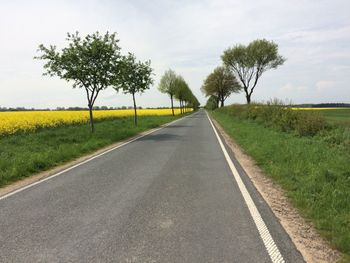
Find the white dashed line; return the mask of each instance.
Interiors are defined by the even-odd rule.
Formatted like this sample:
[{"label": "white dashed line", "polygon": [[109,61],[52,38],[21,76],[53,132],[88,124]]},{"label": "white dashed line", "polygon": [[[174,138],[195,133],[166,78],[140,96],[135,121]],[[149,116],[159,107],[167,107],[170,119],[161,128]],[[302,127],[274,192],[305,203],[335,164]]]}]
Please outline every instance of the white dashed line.
[{"label": "white dashed line", "polygon": [[210,118],[207,113],[207,116],[218,140],[227,162],[230,168],[239,188],[248,208],[258,230],[260,236],[271,259],[272,263],[283,263],[285,262],[269,231],[257,208],[254,203],[236,168],[231,159],[227,151]]}]

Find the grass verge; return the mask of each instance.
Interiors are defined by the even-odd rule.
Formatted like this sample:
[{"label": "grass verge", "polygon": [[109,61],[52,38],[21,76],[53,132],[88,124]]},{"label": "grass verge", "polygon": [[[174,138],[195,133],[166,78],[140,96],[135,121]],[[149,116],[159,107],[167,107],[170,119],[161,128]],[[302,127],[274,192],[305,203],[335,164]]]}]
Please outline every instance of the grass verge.
[{"label": "grass verge", "polygon": [[237,118],[224,111],[218,110],[211,114],[232,138],[253,158],[266,174],[270,176],[283,187],[291,201],[301,212],[304,217],[312,221],[318,231],[336,248],[345,254],[346,259],[350,254],[350,150],[329,143],[316,137],[301,137],[291,133],[279,131],[270,127],[265,127],[255,121]]},{"label": "grass verge", "polygon": [[139,118],[138,126],[134,127],[133,117],[124,117],[104,120],[95,123],[96,130],[94,134],[90,134],[90,129],[87,124],[83,125],[69,125],[48,129],[42,129],[33,133],[24,133],[2,137],[0,137],[0,187],[11,183],[20,179],[48,169],[108,145],[135,135],[145,130],[157,127],[180,117],[180,116],[144,116]]}]

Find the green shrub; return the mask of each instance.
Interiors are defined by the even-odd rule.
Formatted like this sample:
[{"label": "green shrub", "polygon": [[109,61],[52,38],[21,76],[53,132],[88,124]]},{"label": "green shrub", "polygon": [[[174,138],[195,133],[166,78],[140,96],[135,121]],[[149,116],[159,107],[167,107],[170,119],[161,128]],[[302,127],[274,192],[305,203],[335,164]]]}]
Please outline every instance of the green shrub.
[{"label": "green shrub", "polygon": [[317,134],[317,133],[325,128],[325,121],[323,117],[320,114],[312,112],[298,112],[298,119],[296,123],[295,124],[295,129],[300,136],[313,136]]},{"label": "green shrub", "polygon": [[271,127],[284,132],[291,132],[295,131],[299,136],[313,136],[325,128],[325,119],[320,115],[316,113],[303,111],[296,111],[287,107],[280,101],[275,99],[264,104],[260,104],[256,103],[248,105],[231,105],[217,110],[219,111],[240,119],[246,119],[255,121],[267,127]]}]

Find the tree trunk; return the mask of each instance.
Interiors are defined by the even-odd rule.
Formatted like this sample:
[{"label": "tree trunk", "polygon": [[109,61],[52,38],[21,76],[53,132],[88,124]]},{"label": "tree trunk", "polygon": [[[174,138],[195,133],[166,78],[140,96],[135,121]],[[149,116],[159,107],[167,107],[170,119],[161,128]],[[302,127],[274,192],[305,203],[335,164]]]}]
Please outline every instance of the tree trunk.
[{"label": "tree trunk", "polygon": [[172,113],[173,117],[175,114],[174,113],[173,100],[173,95],[171,95],[171,103]]},{"label": "tree trunk", "polygon": [[180,104],[180,112],[182,115],[182,103],[181,99],[179,100]]},{"label": "tree trunk", "polygon": [[94,129],[95,130],[94,128],[93,115],[92,109],[92,105],[89,105],[89,112],[90,120],[91,132],[94,133]]},{"label": "tree trunk", "polygon": [[251,100],[251,94],[246,94],[247,105],[248,104],[250,104]]},{"label": "tree trunk", "polygon": [[221,99],[221,107],[224,107],[224,99]]},{"label": "tree trunk", "polygon": [[248,92],[248,88],[246,87],[244,87],[244,92],[245,90],[247,104],[250,104],[251,100],[251,93]]},{"label": "tree trunk", "polygon": [[137,113],[136,104],[135,95],[136,94],[132,93],[133,98],[134,110],[134,123],[136,127],[137,125]]}]

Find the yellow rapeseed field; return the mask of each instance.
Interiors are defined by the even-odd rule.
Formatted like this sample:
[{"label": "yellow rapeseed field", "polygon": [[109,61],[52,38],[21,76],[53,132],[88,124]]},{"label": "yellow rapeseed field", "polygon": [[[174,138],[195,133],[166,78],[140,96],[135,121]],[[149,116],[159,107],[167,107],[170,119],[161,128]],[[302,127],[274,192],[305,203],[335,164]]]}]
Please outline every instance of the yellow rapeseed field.
[{"label": "yellow rapeseed field", "polygon": [[[23,132],[32,132],[39,128],[55,127],[64,124],[76,124],[87,123],[89,120],[89,111],[19,111],[17,112],[0,112],[0,135],[4,135],[13,134],[20,131]],[[117,117],[134,116],[134,109],[127,109],[125,110],[97,110],[93,112],[94,118],[96,120]],[[171,109],[138,109],[137,112],[139,116],[164,115],[171,115]],[[180,109],[174,109],[176,114],[180,113]]]}]

